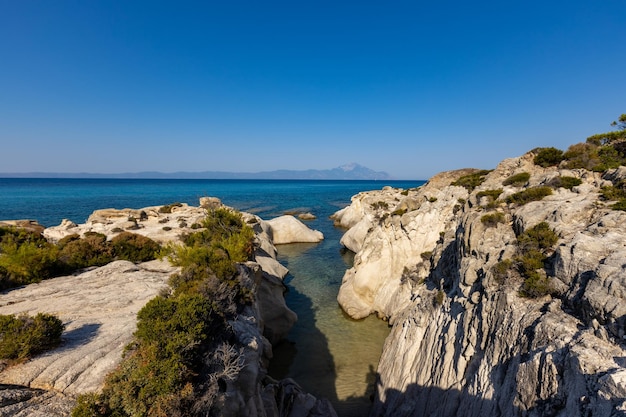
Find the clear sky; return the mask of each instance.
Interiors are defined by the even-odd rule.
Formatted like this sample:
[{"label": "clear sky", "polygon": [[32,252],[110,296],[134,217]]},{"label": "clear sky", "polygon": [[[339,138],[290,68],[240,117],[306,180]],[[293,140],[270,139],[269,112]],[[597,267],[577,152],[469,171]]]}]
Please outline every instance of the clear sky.
[{"label": "clear sky", "polygon": [[201,171],[208,170],[253,172],[278,169],[328,169],[353,161],[401,179],[424,179],[440,171],[465,167],[492,168],[502,159],[517,156],[537,146],[554,146],[564,149],[594,133],[611,130],[610,122],[626,111],[626,0],[428,1],[168,1],[0,0],[0,172],[74,172]]}]

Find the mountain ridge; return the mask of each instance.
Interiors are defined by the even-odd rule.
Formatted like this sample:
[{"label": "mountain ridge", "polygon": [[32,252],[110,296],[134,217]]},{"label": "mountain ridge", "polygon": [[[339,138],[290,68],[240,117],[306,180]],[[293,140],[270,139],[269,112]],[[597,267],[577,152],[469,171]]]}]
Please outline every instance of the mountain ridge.
[{"label": "mountain ridge", "polygon": [[23,173],[0,173],[0,178],[83,178],[88,179],[92,178],[129,179],[287,179],[338,180],[390,180],[394,178],[384,171],[376,171],[355,163],[349,163],[336,168],[321,170],[317,169],[299,170],[288,170],[284,169],[271,171],[247,172],[203,171],[196,172],[184,171],[169,172],[147,171],[124,173],[111,173],[107,174],[82,172],[76,173],[31,172]]}]

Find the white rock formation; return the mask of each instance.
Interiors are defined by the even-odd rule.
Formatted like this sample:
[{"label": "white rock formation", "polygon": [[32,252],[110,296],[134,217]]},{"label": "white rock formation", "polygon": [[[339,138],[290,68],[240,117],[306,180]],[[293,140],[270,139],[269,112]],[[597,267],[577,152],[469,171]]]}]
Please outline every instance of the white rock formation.
[{"label": "white rock formation", "polygon": [[270,233],[274,244],[303,243],[309,242],[314,243],[323,240],[323,234],[316,230],[312,230],[305,225],[295,217],[290,215],[285,215],[266,221],[270,228]]},{"label": "white rock formation", "polygon": [[[626,414],[626,353],[624,336],[626,324],[626,213],[613,211],[599,197],[600,189],[611,177],[582,170],[563,170],[534,166],[532,153],[521,157],[505,160],[472,193],[450,183],[470,171],[441,173],[418,190],[384,190],[355,195],[351,206],[335,214],[336,222],[350,228],[343,240],[346,246],[357,250],[354,267],[346,272],[338,298],[345,311],[356,319],[374,313],[389,320],[393,327],[385,345],[378,370],[377,396],[371,416],[546,416],[614,416]],[[513,266],[504,278],[495,275],[493,266],[506,259],[515,260],[518,234],[545,220],[560,238],[544,269],[556,294],[533,299],[518,295],[523,279]],[[527,187],[547,184],[557,176],[575,176],[583,182],[571,190],[558,187],[550,197],[521,206],[505,203],[506,197]],[[503,181],[513,174],[528,171],[531,179],[523,187],[503,186]],[[491,228],[481,220],[485,214],[500,212],[504,221]],[[484,190],[504,190],[495,204],[477,194]],[[619,176],[619,169],[609,175]]]}]

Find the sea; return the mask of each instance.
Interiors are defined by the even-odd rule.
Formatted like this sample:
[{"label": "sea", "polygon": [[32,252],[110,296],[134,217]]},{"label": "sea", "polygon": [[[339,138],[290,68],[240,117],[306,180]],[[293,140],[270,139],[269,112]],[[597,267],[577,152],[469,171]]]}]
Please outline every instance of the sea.
[{"label": "sea", "polygon": [[367,415],[371,404],[378,362],[384,341],[389,332],[388,324],[374,317],[356,321],[349,318],[337,304],[336,297],[344,272],[352,266],[354,254],[342,247],[339,242],[344,230],[335,227],[328,216],[350,204],[351,197],[362,191],[375,190],[388,186],[406,189],[422,185],[425,181],[355,181],[309,180],[101,179],[55,179],[0,178],[0,220],[33,219],[47,227],[57,225],[64,219],[82,224],[94,210],[106,208],[140,208],[179,202],[197,205],[201,196],[219,197],[225,205],[269,219],[291,212],[310,212],[318,218],[305,222],[309,227],[323,232],[325,239],[318,244],[291,244],[278,246],[278,260],[291,271],[285,279],[288,290],[285,296],[287,304],[298,316],[298,320],[286,340],[275,347],[268,375],[276,379],[293,378],[308,392],[331,401],[340,417],[358,417]]}]

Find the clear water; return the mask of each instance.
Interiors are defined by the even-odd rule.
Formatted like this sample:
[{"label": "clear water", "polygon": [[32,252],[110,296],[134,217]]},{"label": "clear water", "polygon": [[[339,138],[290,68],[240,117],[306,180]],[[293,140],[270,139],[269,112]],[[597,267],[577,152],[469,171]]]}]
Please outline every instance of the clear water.
[{"label": "clear water", "polygon": [[189,180],[101,179],[0,179],[0,219],[34,219],[46,226],[58,225],[64,217],[78,223],[84,222],[94,210],[104,208],[135,208],[181,202],[197,205],[200,196],[218,196],[224,203],[237,209],[252,212],[267,220],[292,210],[313,212],[318,218],[306,224],[324,233],[326,239],[318,244],[295,244],[279,246],[279,260],[291,270],[285,281],[289,289],[286,298],[288,306],[298,314],[299,319],[285,342],[275,348],[275,358],[270,367],[270,375],[278,379],[286,377],[294,378],[307,391],[331,401],[341,417],[363,416],[368,414],[372,384],[383,342],[389,331],[385,323],[373,317],[359,321],[350,320],[337,305],[336,296],[344,271],[352,265],[352,255],[342,250],[339,241],[343,231],[334,227],[328,216],[349,204],[351,197],[361,191],[381,188],[386,185],[409,188],[421,185],[423,181],[299,181],[277,180]]}]

